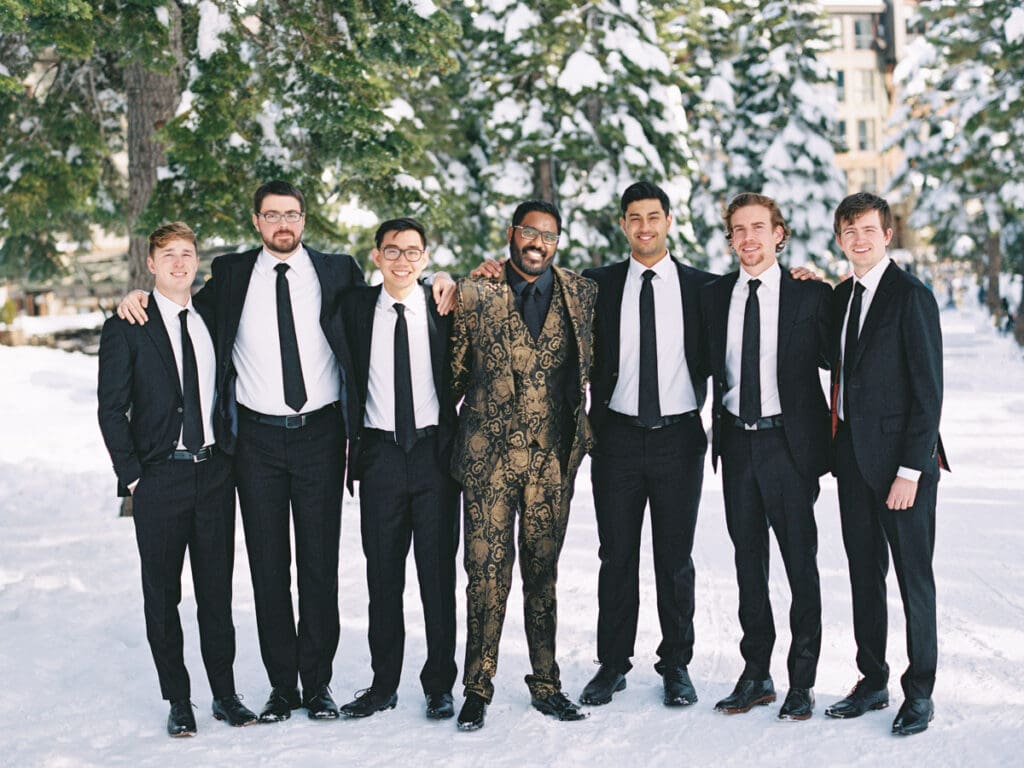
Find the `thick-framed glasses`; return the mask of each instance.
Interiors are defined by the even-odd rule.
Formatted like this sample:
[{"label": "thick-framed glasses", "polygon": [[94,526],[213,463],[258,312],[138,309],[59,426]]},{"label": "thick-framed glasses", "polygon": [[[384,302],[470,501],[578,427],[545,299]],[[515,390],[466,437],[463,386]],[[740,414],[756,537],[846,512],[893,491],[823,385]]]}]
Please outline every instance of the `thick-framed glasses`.
[{"label": "thick-framed glasses", "polygon": [[400,256],[404,256],[408,262],[416,262],[423,256],[424,252],[422,249],[413,248],[401,249],[397,247],[384,247],[381,252],[385,259],[392,261],[397,260]]},{"label": "thick-framed glasses", "polygon": [[528,241],[534,241],[539,235],[544,243],[552,244],[556,244],[559,240],[560,235],[556,232],[542,231],[530,226],[514,225],[513,228],[519,230],[522,238]]},{"label": "thick-framed glasses", "polygon": [[294,224],[302,220],[304,214],[300,212],[294,212],[281,213],[277,212],[259,213],[255,215],[261,218],[267,223],[272,224],[283,222]]}]

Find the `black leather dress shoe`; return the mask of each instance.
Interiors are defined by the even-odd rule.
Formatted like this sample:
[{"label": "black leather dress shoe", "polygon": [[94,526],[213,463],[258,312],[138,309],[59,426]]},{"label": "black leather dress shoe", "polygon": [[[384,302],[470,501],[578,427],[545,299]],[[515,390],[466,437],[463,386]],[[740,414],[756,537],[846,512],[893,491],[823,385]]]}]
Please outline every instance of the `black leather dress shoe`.
[{"label": "black leather dress shoe", "polygon": [[779,719],[801,721],[809,719],[812,715],[815,701],[812,688],[790,688],[778,715]]},{"label": "black leather dress shoe", "polygon": [[563,692],[558,692],[541,699],[533,698],[531,702],[532,706],[543,714],[552,716],[560,721],[567,722],[583,720],[587,718],[590,714],[581,711],[579,706],[573,702]]},{"label": "black leather dress shoe", "polygon": [[344,705],[340,709],[341,714],[351,718],[361,718],[370,716],[380,711],[394,708],[397,703],[397,694],[393,692],[389,694],[375,689],[371,687],[358,692],[354,700]]},{"label": "black leather dress shoe", "polygon": [[426,694],[426,714],[429,719],[448,719],[454,716],[454,708],[453,695],[449,692]]},{"label": "black leather dress shoe", "polygon": [[225,721],[233,727],[240,727],[255,724],[258,720],[257,716],[243,704],[237,695],[213,698],[212,712],[215,719]]},{"label": "black leather dress shoe", "polygon": [[776,694],[772,680],[769,678],[765,680],[757,681],[740,679],[729,696],[719,701],[715,706],[714,710],[728,714],[746,713],[756,705],[766,705],[776,700]]},{"label": "black leather dress shoe", "polygon": [[580,703],[588,705],[601,705],[611,702],[614,693],[624,690],[626,686],[625,675],[608,665],[601,665],[597,673],[585,687],[580,697]]},{"label": "black leather dress shoe", "polygon": [[934,708],[931,698],[912,698],[904,701],[893,723],[892,732],[897,735],[912,735],[923,732],[934,717]]},{"label": "black leather dress shoe", "polygon": [[829,706],[825,711],[826,716],[841,719],[847,719],[859,717],[871,710],[877,710],[887,708],[889,701],[888,688],[876,689],[869,689],[863,677],[849,693],[847,697]]},{"label": "black leather dress shoe", "polygon": [[691,705],[697,702],[698,698],[687,671],[686,667],[669,667],[662,672],[664,693],[663,702],[666,706],[682,706]]},{"label": "black leather dress shoe", "polygon": [[292,710],[302,707],[302,702],[298,690],[293,688],[283,688],[274,687],[271,692],[265,705],[259,716],[259,722],[264,723],[271,723],[284,721],[290,718]]},{"label": "black leather dress shoe", "polygon": [[190,737],[196,734],[197,729],[191,703],[188,699],[171,701],[167,724],[167,732],[170,737]]},{"label": "black leather dress shoe", "polygon": [[306,693],[303,699],[302,706],[306,708],[308,717],[314,720],[330,720],[339,718],[339,710],[331,695],[329,685],[323,684],[312,693]]},{"label": "black leather dress shoe", "polygon": [[458,729],[462,731],[472,731],[480,729],[484,726],[485,715],[487,706],[487,702],[480,695],[473,693],[468,693],[458,717],[457,724]]}]

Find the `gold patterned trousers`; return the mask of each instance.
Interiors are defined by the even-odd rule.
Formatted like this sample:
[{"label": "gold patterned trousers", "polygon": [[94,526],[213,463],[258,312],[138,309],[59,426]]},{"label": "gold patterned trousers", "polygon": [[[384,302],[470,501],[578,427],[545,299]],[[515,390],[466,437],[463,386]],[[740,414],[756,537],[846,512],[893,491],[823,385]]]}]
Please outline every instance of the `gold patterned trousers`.
[{"label": "gold patterned trousers", "polygon": [[498,651],[516,553],[513,539],[517,514],[519,518],[518,546],[524,597],[525,628],[532,671],[525,679],[533,698],[543,698],[561,690],[559,668],[555,660],[557,562],[565,536],[570,493],[564,492],[558,453],[536,447],[510,448],[484,488],[464,491],[465,541],[464,563],[467,575],[467,633],[464,678],[465,693],[475,693],[489,702],[493,695],[492,677],[496,674]]}]

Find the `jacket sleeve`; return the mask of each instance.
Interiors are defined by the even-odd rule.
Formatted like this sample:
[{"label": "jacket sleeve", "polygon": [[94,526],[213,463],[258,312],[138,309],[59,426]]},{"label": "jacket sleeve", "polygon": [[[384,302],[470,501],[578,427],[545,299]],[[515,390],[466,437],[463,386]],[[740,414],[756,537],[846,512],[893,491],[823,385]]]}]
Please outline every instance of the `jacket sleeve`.
[{"label": "jacket sleeve", "polygon": [[134,445],[128,415],[131,405],[134,362],[134,355],[125,333],[124,324],[112,317],[103,327],[99,352],[98,377],[98,417],[101,433],[113,463],[114,470],[119,482],[121,495],[127,495],[127,486],[141,477],[142,467]]},{"label": "jacket sleeve", "polygon": [[909,292],[903,306],[901,319],[902,347],[905,351],[909,382],[910,399],[904,436],[903,453],[900,462],[901,466],[928,472],[936,466],[938,435],[943,389],[941,330],[937,304],[932,293],[922,286],[913,286]]},{"label": "jacket sleeve", "polygon": [[452,323],[450,348],[451,370],[451,385],[454,403],[458,404],[463,397],[469,384],[471,375],[470,364],[470,340],[467,316],[466,294],[468,287],[465,279],[460,279],[457,285],[456,303]]}]

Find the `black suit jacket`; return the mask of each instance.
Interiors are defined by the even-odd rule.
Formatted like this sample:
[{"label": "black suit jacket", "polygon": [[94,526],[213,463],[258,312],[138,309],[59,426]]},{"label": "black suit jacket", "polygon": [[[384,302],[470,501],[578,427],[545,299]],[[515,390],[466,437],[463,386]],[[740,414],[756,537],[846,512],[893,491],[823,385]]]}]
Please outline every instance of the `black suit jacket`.
[{"label": "black suit jacket", "polygon": [[[596,281],[599,287],[595,313],[595,346],[593,370],[591,380],[591,398],[589,415],[595,435],[599,437],[619,374],[621,304],[629,263],[629,259],[613,264],[586,270],[583,275]],[[685,265],[673,258],[679,278],[682,300],[682,321],[687,364],[694,387],[698,410],[702,406],[706,396],[707,376],[701,364],[701,332],[700,295],[701,287],[717,276]]]},{"label": "black suit jacket", "polygon": [[[164,461],[177,447],[182,427],[183,393],[170,339],[152,293],[148,301],[152,317],[145,325],[132,324],[115,316],[108,319],[102,329],[98,368],[98,419],[103,439],[111,456],[118,483],[118,496],[129,496],[128,485],[141,477],[143,465]],[[205,310],[196,305],[207,326],[217,346],[211,319]],[[218,424],[216,407],[214,407],[215,438],[220,441],[223,424]]]},{"label": "black suit jacket", "polygon": [[[236,372],[231,358],[251,275],[261,248],[256,248],[245,252],[220,256],[212,261],[210,278],[193,299],[194,304],[207,310],[214,319],[218,371],[217,380],[219,411],[218,416],[226,427],[224,437],[218,436],[220,446],[228,453],[233,453],[237,434],[237,403],[235,393]],[[305,246],[320,282],[321,294],[320,325],[338,362],[341,379],[339,398],[347,420],[347,375],[349,356],[344,335],[339,326],[331,323],[332,311],[342,290],[354,285],[365,285],[365,279],[357,262],[349,254],[324,254]]]},{"label": "black suit jacket", "polygon": [[[361,479],[364,468],[360,462],[366,406],[375,308],[382,289],[381,285],[370,287],[364,285],[347,289],[341,295],[332,319],[336,332],[345,334],[351,355],[352,373],[349,380],[348,420],[351,425],[348,464],[348,489],[353,493],[353,481]],[[428,329],[433,380],[439,403],[439,416],[437,448],[440,465],[447,472],[457,421],[451,376],[450,334],[453,315],[439,315],[429,286],[419,286],[425,295],[428,312]]]},{"label": "black suit jacket", "polygon": [[[795,280],[784,268],[781,273],[778,323],[777,378],[785,438],[795,465],[806,479],[815,480],[830,468],[830,413],[818,370],[829,367],[832,288],[824,282]],[[703,287],[701,305],[705,331],[707,365],[712,378],[713,394],[712,409],[712,463],[715,468],[720,454],[723,419],[727,417],[723,402],[727,390],[726,365],[728,318],[732,294],[739,276],[738,270],[713,281]]]},{"label": "black suit jacket", "polygon": [[[884,272],[862,325],[855,355],[850,361],[844,397],[848,400],[850,416],[848,423],[857,464],[864,478],[877,494],[887,494],[900,466],[918,470],[927,475],[938,475],[940,461],[948,468],[939,433],[939,426],[943,388],[941,329],[937,304],[931,290],[893,262]],[[834,391],[843,372],[840,338],[853,284],[852,278],[840,284],[835,290],[832,337],[832,378]]]}]

